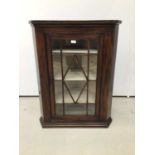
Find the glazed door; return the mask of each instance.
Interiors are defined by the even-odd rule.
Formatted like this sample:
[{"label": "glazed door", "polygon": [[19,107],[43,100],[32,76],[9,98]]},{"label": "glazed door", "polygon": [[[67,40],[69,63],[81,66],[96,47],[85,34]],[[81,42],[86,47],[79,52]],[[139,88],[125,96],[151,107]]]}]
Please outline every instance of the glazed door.
[{"label": "glazed door", "polygon": [[99,104],[97,98],[98,89],[97,88],[97,73],[99,72],[98,67],[98,59],[99,55],[98,44],[98,38],[96,37],[93,38],[85,36],[81,37],[77,37],[75,35],[68,37],[64,36],[58,37],[54,37],[50,36],[47,40],[48,48],[48,57],[49,73],[51,82],[50,83],[51,87],[50,93],[52,97],[51,108],[53,118],[57,118],[64,119],[68,120],[77,118],[80,120],[98,119],[98,110]]}]

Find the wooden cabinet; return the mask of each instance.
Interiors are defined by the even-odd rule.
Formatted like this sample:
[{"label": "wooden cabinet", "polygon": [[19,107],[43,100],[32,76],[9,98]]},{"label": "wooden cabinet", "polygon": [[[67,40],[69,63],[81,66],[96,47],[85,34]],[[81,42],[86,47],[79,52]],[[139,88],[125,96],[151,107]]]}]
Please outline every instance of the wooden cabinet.
[{"label": "wooden cabinet", "polygon": [[112,120],[111,117],[111,108],[113,84],[114,70],[116,54],[118,27],[121,21],[115,20],[105,21],[31,21],[32,26],[33,24],[36,43],[36,57],[38,68],[38,77],[42,112],[41,123],[43,127],[108,127]]}]

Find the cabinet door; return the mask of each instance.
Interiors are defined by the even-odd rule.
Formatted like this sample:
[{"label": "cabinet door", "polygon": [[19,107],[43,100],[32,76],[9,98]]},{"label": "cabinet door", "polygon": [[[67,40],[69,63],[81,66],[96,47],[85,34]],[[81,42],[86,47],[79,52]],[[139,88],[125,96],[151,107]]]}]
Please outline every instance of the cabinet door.
[{"label": "cabinet door", "polygon": [[83,36],[77,38],[75,34],[74,36],[67,37],[63,36],[59,37],[48,37],[47,41],[48,47],[48,55],[49,73],[51,81],[51,95],[55,102],[51,102],[51,105],[53,113],[52,114],[53,118],[60,118],[68,120],[78,118],[78,120],[85,120],[98,118],[98,104],[97,95],[99,90],[97,87],[97,73],[99,72],[98,63],[99,56],[98,39],[97,37],[91,38]]}]

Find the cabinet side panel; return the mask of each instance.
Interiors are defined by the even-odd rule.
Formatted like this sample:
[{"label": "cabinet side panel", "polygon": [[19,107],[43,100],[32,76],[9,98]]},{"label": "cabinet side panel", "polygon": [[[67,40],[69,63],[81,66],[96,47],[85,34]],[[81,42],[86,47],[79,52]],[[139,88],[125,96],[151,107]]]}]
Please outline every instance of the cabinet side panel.
[{"label": "cabinet side panel", "polygon": [[98,41],[98,52],[97,67],[97,74],[96,89],[96,116],[99,117],[100,115],[100,97],[101,99],[100,94],[101,89],[102,77],[102,62],[103,48],[102,50],[103,44],[103,35],[100,35]]},{"label": "cabinet side panel", "polygon": [[108,112],[108,117],[112,116],[111,115],[112,98],[113,93],[114,79],[115,69],[115,65],[117,50],[117,43],[118,33],[119,25],[116,25],[114,31],[113,29],[112,40],[112,44],[113,48],[112,51],[113,49],[112,60],[112,65],[111,76],[110,91],[111,89],[110,93],[111,93],[109,97],[109,101]]},{"label": "cabinet side panel", "polygon": [[50,103],[50,97],[49,80],[48,71],[47,56],[45,44],[45,40],[44,35],[42,31],[36,28],[35,31],[36,40],[36,44],[37,52],[36,50],[37,55],[39,71],[40,87],[40,92],[42,103],[43,118],[45,122],[46,122],[50,121],[51,117],[51,113],[50,108],[51,110]]},{"label": "cabinet side panel", "polygon": [[114,43],[115,41],[115,35],[114,33],[115,29],[115,25],[109,32],[105,32],[105,33],[102,40],[103,43],[102,48],[102,74],[101,91],[100,108],[100,119],[102,120],[106,120],[110,117],[111,111],[112,94],[113,88],[113,83],[114,69],[116,53],[116,48]]},{"label": "cabinet side panel", "polygon": [[35,30],[33,26],[32,28],[33,42],[34,46],[35,60],[36,69],[37,75],[37,81],[39,94],[39,98],[40,106],[41,116],[43,117],[42,101],[42,99],[40,90],[41,88],[40,87],[40,83],[39,70],[38,62],[37,49],[36,45],[37,46],[36,44],[36,40],[35,35],[36,37],[35,32]]},{"label": "cabinet side panel", "polygon": [[47,58],[48,66],[49,82],[50,86],[49,84],[50,91],[50,95],[51,103],[50,101],[51,105],[51,116],[52,118],[55,114],[55,97],[54,84],[54,80],[53,67],[53,63],[52,48],[52,40],[50,36],[51,35],[46,34],[45,36],[46,46],[46,51],[48,59]]}]

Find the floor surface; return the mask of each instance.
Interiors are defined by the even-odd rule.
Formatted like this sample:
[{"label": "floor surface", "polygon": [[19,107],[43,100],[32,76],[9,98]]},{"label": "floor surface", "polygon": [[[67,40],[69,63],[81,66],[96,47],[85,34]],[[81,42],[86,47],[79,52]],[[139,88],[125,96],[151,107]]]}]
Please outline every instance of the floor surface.
[{"label": "floor surface", "polygon": [[40,106],[38,97],[21,97],[20,100],[20,143],[20,155],[134,155],[134,98],[124,98],[117,97],[113,98],[112,111],[112,117],[113,121],[108,129],[102,128],[62,128],[42,129],[39,121],[40,115]]}]

